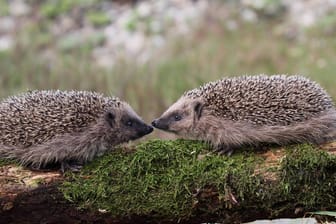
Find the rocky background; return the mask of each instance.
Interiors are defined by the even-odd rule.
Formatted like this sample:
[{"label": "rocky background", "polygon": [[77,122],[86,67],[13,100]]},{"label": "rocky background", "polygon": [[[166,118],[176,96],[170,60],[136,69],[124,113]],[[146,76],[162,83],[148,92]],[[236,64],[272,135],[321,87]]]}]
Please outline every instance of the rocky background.
[{"label": "rocky background", "polygon": [[316,26],[322,26],[328,34],[335,34],[336,24],[336,0],[299,0],[295,1],[287,0],[241,0],[237,1],[175,0],[119,1],[87,0],[58,0],[54,1],[24,0],[7,0],[0,2],[0,51],[11,51],[20,39],[23,32],[40,33],[35,43],[42,47],[41,53],[52,59],[54,48],[64,51],[88,46],[92,47],[91,55],[94,62],[105,67],[112,67],[119,58],[133,59],[139,63],[146,63],[153,57],[158,50],[167,44],[171,38],[181,38],[192,35],[198,26],[203,26],[215,19],[222,18],[225,27],[233,32],[238,29],[241,21],[252,24],[261,22],[276,21],[273,29],[278,33],[288,38],[305,38],[304,33],[306,29]]}]

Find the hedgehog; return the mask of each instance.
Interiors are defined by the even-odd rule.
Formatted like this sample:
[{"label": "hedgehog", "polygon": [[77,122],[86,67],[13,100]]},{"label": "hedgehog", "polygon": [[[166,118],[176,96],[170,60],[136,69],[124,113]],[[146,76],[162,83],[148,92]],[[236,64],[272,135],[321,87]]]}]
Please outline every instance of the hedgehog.
[{"label": "hedgehog", "polygon": [[245,76],[230,78],[224,78],[220,80],[208,83],[198,88],[186,92],[157,119],[152,122],[152,126],[162,130],[174,133],[183,138],[200,140],[208,142],[221,154],[231,154],[235,149],[248,146],[255,148],[264,147],[268,145],[278,145],[282,146],[301,143],[321,144],[335,139],[336,133],[336,111],[331,98],[318,84],[302,76],[275,75],[271,76],[262,75]]},{"label": "hedgehog", "polygon": [[95,157],[101,155],[118,144],[137,139],[152,132],[153,128],[142,120],[127,103],[122,101],[116,97],[106,97],[99,93],[87,91],[34,90],[4,99],[0,104],[0,157],[17,159],[21,164],[31,167],[39,169],[44,167],[49,164],[60,164],[62,169],[76,169],[86,162],[91,160]]}]

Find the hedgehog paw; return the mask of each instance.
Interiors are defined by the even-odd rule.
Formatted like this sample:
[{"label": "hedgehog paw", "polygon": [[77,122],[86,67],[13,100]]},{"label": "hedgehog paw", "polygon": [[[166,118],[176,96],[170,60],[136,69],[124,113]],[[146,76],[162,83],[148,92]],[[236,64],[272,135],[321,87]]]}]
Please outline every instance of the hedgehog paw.
[{"label": "hedgehog paw", "polygon": [[216,148],[215,152],[219,153],[218,154],[218,155],[222,155],[231,156],[231,155],[233,152],[234,151],[232,147],[225,145],[220,145]]},{"label": "hedgehog paw", "polygon": [[78,172],[80,171],[83,166],[83,164],[79,162],[69,161],[63,161],[61,164],[60,172],[65,173],[65,171]]},{"label": "hedgehog paw", "polygon": [[47,168],[44,166],[42,166],[38,164],[34,164],[27,167],[32,171],[43,172],[48,172],[55,171],[55,168],[54,170],[51,166],[51,168]]}]

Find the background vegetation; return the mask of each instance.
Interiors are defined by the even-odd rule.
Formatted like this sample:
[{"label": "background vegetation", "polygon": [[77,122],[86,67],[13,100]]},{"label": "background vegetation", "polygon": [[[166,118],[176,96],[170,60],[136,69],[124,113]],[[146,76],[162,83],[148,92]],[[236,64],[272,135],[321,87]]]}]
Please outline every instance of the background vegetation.
[{"label": "background vegetation", "polygon": [[[69,41],[62,44],[66,47],[56,48],[54,44],[56,39],[49,34],[47,28],[51,23],[79,4],[85,5],[96,1],[64,1],[57,1],[62,7],[50,1],[30,1],[35,4],[40,4],[40,11],[41,19],[16,31],[17,41],[12,49],[0,52],[0,98],[29,89],[71,89],[92,90],[115,95],[129,102],[146,121],[150,121],[162,112],[186,90],[197,87],[202,83],[228,76],[250,74],[302,74],[320,83],[336,100],[336,77],[335,73],[336,63],[336,42],[334,29],[336,20],[329,16],[314,26],[303,30],[303,35],[297,38],[291,38],[278,31],[277,25],[281,22],[282,17],[267,17],[255,23],[244,22],[233,13],[230,17],[236,19],[237,29],[231,29],[227,25],[228,18],[221,18],[221,11],[217,12],[216,7],[212,7],[207,17],[197,24],[195,32],[170,38],[168,44],[146,63],[136,63],[134,59],[128,58],[120,58],[111,69],[99,67],[91,55],[94,45],[105,40],[98,38],[77,46],[72,43],[71,48],[67,48]],[[87,18],[96,22],[98,26],[106,22],[106,16],[95,9],[87,12]],[[53,49],[53,57],[48,57],[45,49]],[[4,7],[3,14],[7,13]]]}]

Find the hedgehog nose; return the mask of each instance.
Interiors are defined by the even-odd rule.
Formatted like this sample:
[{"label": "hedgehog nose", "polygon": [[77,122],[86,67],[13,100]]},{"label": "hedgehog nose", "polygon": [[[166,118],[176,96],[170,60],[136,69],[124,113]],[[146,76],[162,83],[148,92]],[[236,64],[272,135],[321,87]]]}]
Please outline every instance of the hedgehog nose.
[{"label": "hedgehog nose", "polygon": [[153,127],[157,127],[157,124],[158,122],[156,118],[155,120],[153,120],[151,124],[152,124]]},{"label": "hedgehog nose", "polygon": [[147,128],[147,132],[148,134],[152,132],[154,129],[152,126],[148,126]]}]

